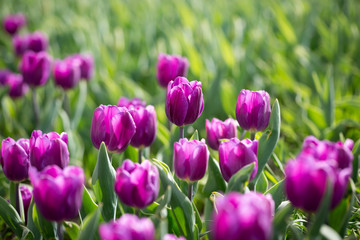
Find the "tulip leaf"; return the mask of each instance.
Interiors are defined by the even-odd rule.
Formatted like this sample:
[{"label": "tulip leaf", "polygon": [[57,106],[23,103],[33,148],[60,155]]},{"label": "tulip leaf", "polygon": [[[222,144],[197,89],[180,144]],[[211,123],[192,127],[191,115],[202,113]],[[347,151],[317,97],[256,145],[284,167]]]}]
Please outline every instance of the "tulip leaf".
[{"label": "tulip leaf", "polygon": [[103,203],[102,214],[105,221],[109,221],[110,220],[115,219],[116,214],[117,202],[117,198],[114,189],[115,176],[116,174],[115,170],[111,164],[107,153],[105,144],[103,141],[100,147],[97,161],[92,177],[92,183],[97,201]]},{"label": "tulip leaf", "polygon": [[56,226],[55,222],[52,222],[45,219],[37,208],[36,205],[37,204],[34,204],[32,214],[33,220],[36,226],[39,230],[42,236],[46,239],[48,239],[55,238],[56,234]]},{"label": "tulip leaf", "polygon": [[255,164],[256,163],[250,163],[242,168],[235,174],[230,178],[226,192],[227,193],[234,191],[242,192],[247,184],[248,184],[250,176],[253,171]]},{"label": "tulip leaf", "polygon": [[206,183],[203,189],[203,194],[208,197],[210,196],[212,192],[217,191],[225,192],[227,185],[226,181],[223,178],[220,169],[219,164],[214,158],[210,157],[209,159],[208,170],[208,178]]},{"label": "tulip leaf", "polygon": [[355,184],[358,180],[359,162],[360,158],[359,159],[360,153],[360,139],[354,144],[353,151],[353,158],[354,156],[353,163],[352,162],[353,166],[352,178]]},{"label": "tulip leaf", "polygon": [[82,227],[81,225],[79,240],[91,240],[96,239],[98,227],[99,227],[100,218],[100,214],[102,206],[100,206],[97,210],[90,214],[85,218]]},{"label": "tulip leaf", "polygon": [[199,137],[198,130],[195,130],[195,131],[189,140],[199,140]]},{"label": "tulip leaf", "polygon": [[75,112],[73,119],[71,123],[71,127],[72,129],[76,129],[81,119],[86,102],[87,90],[87,82],[85,81],[80,81],[79,84],[79,94],[76,106]]},{"label": "tulip leaf", "polygon": [[275,209],[277,209],[277,208],[285,198],[284,191],[284,180],[281,180],[270,188],[269,190],[265,192],[265,196],[267,194],[271,194],[275,204]]},{"label": "tulip leaf", "polygon": [[273,222],[274,230],[274,235],[273,239],[284,239],[284,238],[286,231],[286,227],[288,226],[288,222],[291,215],[294,209],[294,207],[289,203],[291,202],[287,201],[282,204],[276,212]]},{"label": "tulip leaf", "polygon": [[89,214],[96,210],[98,206],[97,205],[92,198],[89,192],[85,186],[84,187],[82,202],[82,206],[80,211],[82,219],[83,218],[84,218]]},{"label": "tulip leaf", "polygon": [[164,194],[156,209],[156,214],[160,214],[160,211],[164,208],[165,208],[168,203],[169,205],[169,203],[171,199],[171,187],[172,186],[168,185]]},{"label": "tulip leaf", "polygon": [[34,239],[40,239],[41,235],[39,229],[37,228],[35,223],[33,219],[33,212],[34,204],[34,200],[32,199],[29,206],[28,210],[27,221],[27,226],[31,231],[34,235]]},{"label": "tulip leaf", "polygon": [[69,239],[73,240],[77,240],[79,235],[80,229],[79,225],[74,222],[64,221],[65,233],[69,238]]},{"label": "tulip leaf", "polygon": [[330,240],[339,240],[343,239],[334,229],[329,226],[324,224],[325,225],[322,225],[320,229],[320,233],[325,239]]},{"label": "tulip leaf", "polygon": [[34,236],[32,232],[25,226],[24,226],[21,218],[14,207],[4,199],[5,198],[0,197],[0,216],[5,222],[19,238],[24,239],[34,239]]},{"label": "tulip leaf", "polygon": [[198,210],[194,202],[192,202],[193,207],[195,215],[196,225],[195,225],[198,229],[199,232],[200,230],[200,233],[203,227],[202,221]]},{"label": "tulip leaf", "polygon": [[260,176],[256,182],[255,185],[255,190],[256,192],[260,192],[263,193],[267,191],[268,183],[268,181],[263,171]]}]

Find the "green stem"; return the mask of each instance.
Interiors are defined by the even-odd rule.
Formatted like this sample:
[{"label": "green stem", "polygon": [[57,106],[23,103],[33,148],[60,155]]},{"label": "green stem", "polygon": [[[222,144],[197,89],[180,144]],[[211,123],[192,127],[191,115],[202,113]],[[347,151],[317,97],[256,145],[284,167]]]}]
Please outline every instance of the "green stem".
[{"label": "green stem", "polygon": [[69,118],[70,120],[70,103],[68,95],[66,91],[64,89],[63,94],[64,92],[63,97],[63,107]]},{"label": "green stem", "polygon": [[10,202],[19,214],[20,216],[20,210],[19,193],[19,183],[18,183],[11,181],[10,184]]},{"label": "green stem", "polygon": [[256,132],[251,132],[250,135],[250,137],[252,141],[255,140],[255,136]]},{"label": "green stem", "polygon": [[135,209],[135,215],[140,218],[140,209],[136,208]]},{"label": "green stem", "polygon": [[193,183],[189,183],[188,188],[188,197],[190,201],[191,203],[193,199],[192,200],[193,190]]},{"label": "green stem", "polygon": [[138,151],[138,163],[141,164],[142,162],[142,150],[143,152],[142,148],[139,148]]},{"label": "green stem", "polygon": [[36,90],[34,86],[32,89],[32,101],[34,116],[35,128],[38,128],[39,124],[39,107],[37,99]]},{"label": "green stem", "polygon": [[246,133],[246,130],[245,130],[241,133],[240,140],[242,140],[243,139]]},{"label": "green stem", "polygon": [[183,127],[179,127],[179,139],[184,138],[184,127],[182,126]]},{"label": "green stem", "polygon": [[57,232],[58,240],[62,240],[64,239],[63,232],[62,222],[57,222]]}]

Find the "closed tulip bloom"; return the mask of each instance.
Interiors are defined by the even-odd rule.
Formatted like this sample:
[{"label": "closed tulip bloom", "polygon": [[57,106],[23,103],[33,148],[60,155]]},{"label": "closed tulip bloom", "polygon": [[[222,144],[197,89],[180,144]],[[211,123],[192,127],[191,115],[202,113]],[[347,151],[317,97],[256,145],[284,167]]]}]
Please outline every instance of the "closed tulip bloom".
[{"label": "closed tulip bloom", "polygon": [[164,234],[163,240],[186,240],[183,236],[177,237],[176,235],[172,234],[166,234],[165,236]]},{"label": "closed tulip bloom", "polygon": [[49,55],[45,52],[33,53],[35,52],[27,51],[23,56],[20,65],[20,69],[23,76],[24,81],[28,84],[32,86],[40,86],[45,84],[48,80],[50,74],[51,64],[51,59]]},{"label": "closed tulip bloom", "polygon": [[155,240],[155,230],[154,225],[150,219],[146,218],[138,218],[137,216],[129,214],[124,214],[117,220],[106,223],[101,224],[99,228],[99,233],[101,240]]},{"label": "closed tulip bloom", "polygon": [[80,78],[82,79],[89,80],[92,78],[94,70],[94,61],[92,55],[86,54],[76,54],[67,58],[66,60],[74,61],[75,63],[79,64],[80,68]]},{"label": "closed tulip bloom", "polygon": [[29,87],[23,80],[23,79],[22,75],[13,73],[9,73],[7,76],[6,81],[6,85],[10,86],[9,87],[9,91],[8,93],[11,98],[15,99],[21,97],[27,93],[29,89]]},{"label": "closed tulip bloom", "polygon": [[192,181],[197,181],[204,177],[207,168],[209,156],[210,154],[203,138],[201,141],[195,140],[187,140],[186,138],[183,138],[178,141],[174,143],[174,165],[175,173],[177,177],[184,180],[194,182]]},{"label": "closed tulip bloom", "polygon": [[214,212],[212,226],[212,235],[214,240],[235,239],[247,239],[266,240],[270,240],[272,235],[272,223],[275,209],[273,200],[270,194],[265,195],[265,196],[260,193],[250,192],[243,194],[233,192],[226,195],[215,202],[217,212]]},{"label": "closed tulip bloom", "polygon": [[167,87],[169,82],[173,80],[177,77],[179,76],[186,77],[188,69],[189,64],[187,59],[186,58],[174,55],[168,55],[161,53],[158,55],[157,72],[157,78],[159,83],[161,87],[165,88]]},{"label": "closed tulip bloom", "polygon": [[182,77],[178,77],[173,81],[168,84],[166,101],[165,106],[165,111],[168,118],[171,122],[180,127],[185,125],[194,123],[196,119],[200,117],[204,107],[204,103],[202,90],[202,86],[201,82],[195,81],[189,82],[186,78]]},{"label": "closed tulip bloom", "polygon": [[28,178],[28,172],[30,164],[29,155],[29,140],[20,138],[17,142],[11,138],[7,138],[2,141],[1,150],[0,160],[3,171],[6,177],[11,181],[22,181]]},{"label": "closed tulip bloom", "polygon": [[5,69],[0,69],[0,86],[2,86],[6,85],[7,80],[7,76],[11,73],[9,70]]},{"label": "closed tulip bloom", "polygon": [[20,13],[12,15],[10,15],[6,16],[3,20],[3,29],[11,35],[13,35],[17,33],[19,29],[26,25],[26,19],[24,15]]},{"label": "closed tulip bloom", "polygon": [[251,163],[256,163],[252,173],[250,177],[250,182],[254,178],[257,172],[258,166],[257,152],[258,144],[257,140],[252,141],[249,139],[245,139],[241,141],[237,138],[233,138],[228,141],[221,143],[219,149],[219,163],[221,172],[224,179],[228,182],[233,175],[242,168],[247,165]]},{"label": "closed tulip bloom", "polygon": [[150,146],[154,142],[156,135],[157,126],[156,113],[154,107],[151,105],[144,107],[140,106],[134,107],[129,107],[129,111],[134,120],[136,127],[136,133],[132,138],[130,144],[134,147],[138,148],[142,148]]},{"label": "closed tulip bloom", "polygon": [[144,107],[146,106],[146,102],[139,98],[135,98],[129,99],[125,97],[121,97],[118,102],[117,106],[121,107],[125,107],[129,109],[131,106],[135,107],[139,106]]},{"label": "closed tulip bloom", "polygon": [[55,84],[61,87],[66,90],[70,89],[76,86],[78,83],[80,79],[80,67],[79,63],[71,61],[63,60],[59,60],[55,62],[54,67],[53,73],[55,82]]},{"label": "closed tulip bloom", "polygon": [[25,222],[27,219],[27,215],[28,211],[31,201],[32,197],[32,193],[29,189],[29,188],[23,185],[20,186],[20,191],[22,199],[24,209],[25,217]]},{"label": "closed tulip bloom", "polygon": [[235,120],[230,118],[226,120],[223,122],[216,118],[213,118],[211,122],[210,121],[206,119],[206,123],[205,128],[206,126],[207,142],[208,144],[212,149],[217,150],[219,149],[220,140],[223,139],[228,139],[232,138],[237,137],[237,124]]},{"label": "closed tulip bloom", "polygon": [[80,208],[82,204],[83,186],[85,182],[85,176],[83,171],[80,167],[70,166],[62,169],[55,165],[51,165],[39,172],[33,167],[30,168],[29,174],[31,182],[33,186],[33,195],[36,207],[47,220],[59,222],[65,220],[70,220],[78,215]]},{"label": "closed tulip bloom", "polygon": [[28,50],[28,46],[29,40],[28,36],[23,36],[17,35],[12,38],[12,43],[14,51],[17,56],[21,56]]},{"label": "closed tulip bloom", "polygon": [[109,105],[107,106],[101,105],[95,109],[92,121],[91,130],[91,139],[94,146],[98,149],[103,141],[107,147],[107,151],[120,153],[125,151],[136,131],[136,126],[132,117],[127,108]]},{"label": "closed tulip bloom", "polygon": [[35,32],[29,35],[28,36],[28,50],[30,50],[34,52],[38,52],[47,51],[48,45],[48,41],[47,37],[44,33],[40,32]]},{"label": "closed tulip bloom", "polygon": [[56,165],[61,168],[65,168],[69,163],[68,138],[67,133],[64,132],[59,135],[59,134],[55,132],[51,132],[46,134],[42,134],[41,130],[36,130],[32,132],[30,140],[30,159],[31,165],[35,167],[40,171],[47,166],[52,165]]},{"label": "closed tulip bloom", "polygon": [[248,90],[242,89],[239,94],[236,106],[236,117],[239,124],[241,128],[245,130],[252,131],[252,132],[261,131],[265,130],[268,125],[271,113],[270,96],[266,91],[255,91],[255,92]]},{"label": "closed tulip bloom", "polygon": [[143,161],[141,164],[135,163],[130,160],[125,160],[120,168],[117,169],[115,183],[115,191],[121,201],[126,204],[133,207],[140,208],[144,208],[154,202],[158,195],[159,191],[159,176],[158,169],[147,160]]}]

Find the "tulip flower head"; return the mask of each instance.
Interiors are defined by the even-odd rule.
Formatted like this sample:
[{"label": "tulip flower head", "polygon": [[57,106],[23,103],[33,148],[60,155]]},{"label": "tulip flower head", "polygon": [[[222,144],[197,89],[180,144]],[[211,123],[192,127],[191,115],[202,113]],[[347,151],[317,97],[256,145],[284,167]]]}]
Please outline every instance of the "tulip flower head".
[{"label": "tulip flower head", "polygon": [[15,35],[17,33],[19,29],[26,25],[26,18],[23,14],[19,13],[18,14],[10,15],[6,16],[3,20],[3,29],[11,35]]},{"label": "tulip flower head", "polygon": [[146,106],[146,102],[139,98],[137,98],[129,99],[125,97],[121,97],[118,102],[117,106],[120,107],[125,107],[129,109],[131,106],[135,107],[140,106],[144,107]]},{"label": "tulip flower head", "polygon": [[210,121],[206,119],[206,125],[207,142],[210,147],[215,150],[219,150],[220,140],[223,139],[230,139],[235,137],[236,139],[237,135],[237,122],[233,119],[229,118],[223,122],[216,118],[213,118],[211,122]]},{"label": "tulip flower head", "polygon": [[48,40],[47,36],[44,33],[40,32],[33,32],[32,34],[28,35],[28,50],[30,50],[34,52],[38,52],[47,51],[48,47]]},{"label": "tulip flower head", "polygon": [[92,78],[94,70],[94,61],[92,55],[86,54],[75,54],[65,59],[68,61],[72,62],[76,65],[79,65],[80,67],[80,78],[88,81]]},{"label": "tulip flower head", "polygon": [[6,85],[10,86],[9,87],[9,91],[8,93],[11,98],[15,99],[21,97],[27,93],[29,89],[29,87],[23,80],[23,79],[22,75],[13,73],[9,73],[6,78]]},{"label": "tulip flower head", "polygon": [[181,236],[179,237],[175,236],[177,235],[171,234],[165,234],[163,238],[163,240],[186,240],[185,238]]},{"label": "tulip flower head", "polygon": [[23,185],[20,186],[20,191],[22,199],[24,209],[25,217],[25,222],[27,219],[27,214],[31,201],[32,197],[32,193],[29,189],[29,188]]},{"label": "tulip flower head", "polygon": [[161,87],[165,88],[167,87],[169,82],[174,80],[178,76],[182,77],[186,77],[188,69],[189,64],[187,59],[186,58],[174,55],[168,55],[161,53],[160,53],[158,57],[157,70],[157,78],[159,83]]},{"label": "tulip flower head", "polygon": [[56,86],[57,85],[61,87],[66,90],[69,89],[73,88],[76,86],[80,79],[80,63],[75,61],[63,60],[57,60],[55,63],[53,73]]},{"label": "tulip flower head", "polygon": [[20,69],[23,76],[24,81],[28,84],[32,86],[40,86],[45,84],[48,80],[50,74],[51,66],[51,59],[49,55],[45,52],[41,52],[37,53],[31,51],[27,51],[23,56],[20,65]]},{"label": "tulip flower head", "polygon": [[6,83],[6,81],[8,74],[12,73],[8,70],[6,69],[0,69],[0,86],[4,86]]}]

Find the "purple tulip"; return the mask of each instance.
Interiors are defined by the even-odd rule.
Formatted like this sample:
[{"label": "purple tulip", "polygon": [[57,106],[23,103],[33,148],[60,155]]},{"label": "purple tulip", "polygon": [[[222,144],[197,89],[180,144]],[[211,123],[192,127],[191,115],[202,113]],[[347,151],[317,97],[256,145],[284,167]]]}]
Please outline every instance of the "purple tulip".
[{"label": "purple tulip", "polygon": [[140,106],[134,107],[129,107],[129,111],[135,123],[136,127],[136,133],[132,138],[130,144],[134,147],[138,148],[142,148],[150,146],[154,141],[156,136],[157,122],[155,108],[151,105],[144,107]]},{"label": "purple tulip", "polygon": [[121,107],[125,107],[129,109],[130,106],[136,107],[139,106],[145,107],[146,106],[146,102],[139,98],[137,98],[129,99],[125,97],[121,97],[118,102],[117,106]]},{"label": "purple tulip", "polygon": [[28,36],[23,36],[17,35],[15,36],[14,36],[12,40],[12,44],[14,49],[15,54],[18,56],[22,56],[28,49],[28,43],[29,41]]},{"label": "purple tulip", "polygon": [[28,211],[31,201],[32,197],[32,193],[26,186],[22,185],[20,187],[20,191],[22,199],[24,209],[25,217],[25,222],[27,219],[27,215]]},{"label": "purple tulip", "polygon": [[256,163],[252,173],[250,177],[250,182],[254,178],[257,172],[258,167],[257,152],[258,144],[257,140],[252,141],[249,139],[245,139],[241,141],[237,138],[233,138],[226,142],[222,142],[219,147],[219,163],[221,172],[224,179],[228,182],[233,175],[242,168],[247,165],[251,163]]},{"label": "purple tulip", "polygon": [[5,69],[0,69],[0,86],[2,86],[6,85],[7,81],[7,77],[11,72],[9,70]]},{"label": "purple tulip", "polygon": [[53,73],[55,82],[55,84],[61,87],[66,90],[72,88],[76,86],[80,79],[80,63],[75,61],[63,60],[59,60],[55,62]]},{"label": "purple tulip", "polygon": [[155,230],[154,225],[150,219],[146,218],[138,218],[137,216],[129,214],[124,214],[117,220],[106,223],[101,224],[99,228],[99,233],[101,240],[155,240]]},{"label": "purple tulip", "polygon": [[38,52],[47,51],[48,45],[48,41],[47,37],[44,33],[40,32],[35,32],[29,35],[28,36],[28,50],[30,50],[34,52]]},{"label": "purple tulip", "polygon": [[6,82],[6,83],[9,87],[9,96],[14,99],[17,98],[21,97],[28,92],[29,88],[29,87],[23,80],[23,79],[22,75],[18,74],[10,73],[7,75]]},{"label": "purple tulip", "polygon": [[168,85],[167,92],[165,107],[166,114],[169,120],[176,125],[180,127],[185,125],[194,123],[196,119],[200,117],[204,107],[204,103],[202,91],[202,86],[201,82],[195,81],[189,82],[186,78],[182,77],[177,77],[174,81],[170,81]]},{"label": "purple tulip", "polygon": [[184,180],[194,182],[192,181],[197,181],[204,177],[207,168],[209,156],[210,154],[203,138],[201,141],[195,140],[188,141],[185,137],[176,142],[174,144],[174,165],[175,173],[177,177]]},{"label": "purple tulip", "polygon": [[11,181],[22,181],[28,178],[28,170],[30,165],[29,154],[29,140],[21,138],[17,142],[11,138],[7,138],[2,141],[1,150],[0,160],[3,171],[6,177]]},{"label": "purple tulip", "polygon": [[239,124],[241,128],[254,132],[259,131],[263,131],[268,125],[271,113],[270,96],[266,91],[258,91],[254,92],[249,90],[242,89],[239,94],[236,106],[236,117]]},{"label": "purple tulip", "polygon": [[90,80],[92,77],[94,70],[94,61],[92,56],[88,54],[76,54],[67,58],[66,60],[72,61],[79,65],[80,67],[80,77],[81,79]]},{"label": "purple tulip", "polygon": [[273,200],[270,194],[264,195],[254,192],[250,192],[243,194],[233,192],[226,195],[222,198],[218,199],[215,203],[217,211],[213,213],[212,234],[214,240],[233,239],[250,239],[267,240],[271,239],[272,233],[272,223],[275,209]]},{"label": "purple tulip", "polygon": [[33,130],[30,140],[30,159],[31,165],[35,167],[40,171],[47,166],[52,165],[56,165],[61,168],[65,168],[69,163],[68,138],[67,133],[64,132],[59,135],[59,134],[55,132],[51,132],[46,134],[42,134],[41,130]]},{"label": "purple tulip", "polygon": [[154,202],[159,192],[159,176],[158,169],[147,160],[143,161],[141,164],[135,163],[130,160],[125,160],[120,168],[118,168],[116,172],[115,187],[115,191],[121,201],[126,204],[133,207],[140,208],[144,208]]},{"label": "purple tulip", "polygon": [[36,207],[47,220],[59,222],[65,220],[70,220],[78,215],[82,203],[83,185],[85,182],[85,178],[83,170],[79,167],[71,166],[62,169],[55,165],[51,165],[39,172],[33,167],[30,168],[29,173],[30,179],[33,186],[33,194]]},{"label": "purple tulip", "polygon": [[352,146],[349,140],[344,144],[340,142],[334,143],[327,141],[320,141],[311,135],[305,139],[302,150],[295,160],[289,161],[285,169],[286,176],[285,181],[285,188],[288,199],[297,207],[309,212],[313,212],[317,210],[320,205],[326,190],[327,181],[333,187],[333,193],[331,203],[331,208],[336,207],[343,197],[347,189],[349,179],[352,173],[352,166],[353,156],[350,149]]},{"label": "purple tulip", "polygon": [[166,234],[163,238],[163,240],[186,240],[183,236],[177,237],[176,235],[170,234]]},{"label": "purple tulip", "polygon": [[237,125],[236,121],[230,118],[226,120],[223,122],[216,118],[213,118],[211,122],[210,121],[206,119],[206,126],[207,142],[210,147],[215,150],[219,150],[220,140],[223,139],[228,139],[232,138],[237,137]]},{"label": "purple tulip", "polygon": [[23,56],[20,65],[20,69],[23,76],[25,82],[30,85],[33,86],[40,86],[45,84],[48,80],[50,74],[51,64],[51,59],[49,55],[45,52],[33,53],[35,52],[27,51]]},{"label": "purple tulip", "polygon": [[11,35],[13,35],[17,33],[19,29],[26,25],[26,19],[24,15],[20,13],[12,15],[10,15],[6,16],[3,20],[3,27],[7,33],[8,32]]},{"label": "purple tulip", "polygon": [[101,105],[95,109],[92,121],[91,130],[91,139],[94,146],[98,149],[103,141],[107,147],[108,151],[120,153],[125,151],[136,131],[136,126],[132,117],[127,108],[109,105],[107,106]]},{"label": "purple tulip", "polygon": [[173,80],[178,76],[182,77],[186,77],[188,69],[189,64],[187,59],[186,58],[174,55],[168,55],[161,53],[158,55],[157,72],[157,78],[159,83],[161,87],[165,88],[167,87],[169,82]]}]

